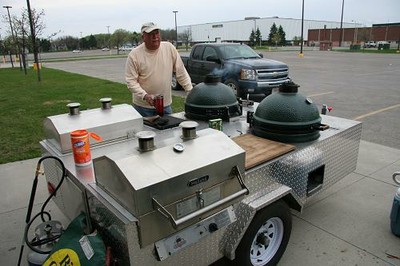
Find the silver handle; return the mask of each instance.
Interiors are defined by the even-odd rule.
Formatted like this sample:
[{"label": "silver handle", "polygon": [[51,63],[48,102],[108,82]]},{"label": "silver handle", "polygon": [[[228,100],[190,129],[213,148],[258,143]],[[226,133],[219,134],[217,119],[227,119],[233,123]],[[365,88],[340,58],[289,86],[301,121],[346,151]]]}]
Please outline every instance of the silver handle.
[{"label": "silver handle", "polygon": [[396,176],[400,176],[400,172],[395,172],[393,175],[393,179],[396,184],[400,185],[400,179],[397,179]]},{"label": "silver handle", "polygon": [[156,208],[156,210],[169,220],[174,229],[177,229],[181,225],[188,221],[216,208],[224,204],[234,200],[244,195],[249,194],[249,190],[245,185],[243,181],[239,170],[236,165],[233,169],[233,173],[236,172],[236,176],[240,185],[243,189],[239,191],[207,206],[185,216],[179,219],[175,220],[172,214],[160,203],[153,197],[152,200]]}]

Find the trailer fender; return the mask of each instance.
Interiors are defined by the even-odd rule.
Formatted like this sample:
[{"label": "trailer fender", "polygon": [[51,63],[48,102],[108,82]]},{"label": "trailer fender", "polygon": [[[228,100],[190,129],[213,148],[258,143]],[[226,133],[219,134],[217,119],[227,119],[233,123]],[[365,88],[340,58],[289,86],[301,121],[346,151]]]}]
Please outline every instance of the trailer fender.
[{"label": "trailer fender", "polygon": [[237,217],[237,221],[228,227],[224,235],[222,243],[225,243],[224,248],[224,256],[233,261],[235,258],[235,252],[249,226],[257,212],[261,210],[265,207],[281,199],[287,203],[289,207],[297,211],[301,212],[302,206],[299,201],[293,193],[291,188],[275,182],[275,185],[265,188],[247,197],[238,204],[235,209],[235,213]]}]

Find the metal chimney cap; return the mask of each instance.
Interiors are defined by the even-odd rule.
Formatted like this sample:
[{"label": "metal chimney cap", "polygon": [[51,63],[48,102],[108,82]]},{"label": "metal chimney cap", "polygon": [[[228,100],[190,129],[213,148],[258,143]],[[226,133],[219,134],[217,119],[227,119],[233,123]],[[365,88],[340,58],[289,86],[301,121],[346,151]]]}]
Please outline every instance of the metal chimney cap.
[{"label": "metal chimney cap", "polygon": [[69,114],[72,115],[78,115],[80,113],[79,106],[80,108],[80,103],[73,102],[75,103],[71,103],[67,104],[67,106],[69,109]]},{"label": "metal chimney cap", "polygon": [[80,103],[74,102],[72,103],[67,104],[67,107],[71,108],[75,108],[80,107]]},{"label": "metal chimney cap", "polygon": [[181,138],[184,140],[188,140],[193,139],[197,137],[196,130],[197,126],[199,125],[197,122],[193,121],[183,121],[185,122],[181,122],[179,126],[182,128],[182,134]]},{"label": "metal chimney cap", "polygon": [[102,98],[98,101],[100,101],[102,105],[102,109],[105,110],[111,109],[111,104],[112,98],[106,97],[108,98]]},{"label": "metal chimney cap", "polygon": [[104,98],[101,98],[99,101],[103,103],[104,102],[111,102],[112,100],[112,98],[108,97]]},{"label": "metal chimney cap", "polygon": [[155,137],[156,135],[156,133],[151,131],[141,131],[137,133],[136,136],[139,139],[150,139]]},{"label": "metal chimney cap", "polygon": [[157,135],[154,132],[150,131],[141,131],[137,133],[136,136],[138,139],[138,151],[143,152],[151,151],[155,149],[154,141],[154,137]]},{"label": "metal chimney cap", "polygon": [[193,121],[186,121],[182,122],[178,125],[181,127],[186,129],[190,129],[198,127],[200,125],[197,122]]}]

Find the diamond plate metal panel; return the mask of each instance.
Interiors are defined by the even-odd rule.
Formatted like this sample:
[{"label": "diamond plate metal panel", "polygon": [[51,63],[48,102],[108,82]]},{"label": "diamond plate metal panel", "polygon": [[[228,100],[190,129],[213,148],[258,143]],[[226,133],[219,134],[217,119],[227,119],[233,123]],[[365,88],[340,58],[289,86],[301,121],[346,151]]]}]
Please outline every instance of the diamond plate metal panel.
[{"label": "diamond plate metal panel", "polygon": [[194,245],[190,246],[182,251],[177,253],[163,261],[159,261],[153,244],[140,248],[140,241],[138,232],[139,226],[138,222],[127,219],[122,215],[112,206],[106,206],[103,201],[99,200],[99,195],[95,196],[89,192],[88,195],[88,200],[90,208],[90,214],[95,227],[99,232],[107,246],[111,246],[113,255],[118,261],[120,265],[153,265],[157,264],[162,265],[208,265],[223,257],[224,245],[221,240],[226,233],[227,228],[222,228],[202,239]]}]

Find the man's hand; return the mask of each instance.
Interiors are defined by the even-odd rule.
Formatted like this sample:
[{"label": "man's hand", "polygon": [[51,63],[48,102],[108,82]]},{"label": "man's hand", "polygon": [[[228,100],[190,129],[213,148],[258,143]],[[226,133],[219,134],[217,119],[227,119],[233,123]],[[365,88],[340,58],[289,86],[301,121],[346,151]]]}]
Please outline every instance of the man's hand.
[{"label": "man's hand", "polygon": [[146,94],[143,99],[151,106],[154,106],[154,96],[150,94]]}]

